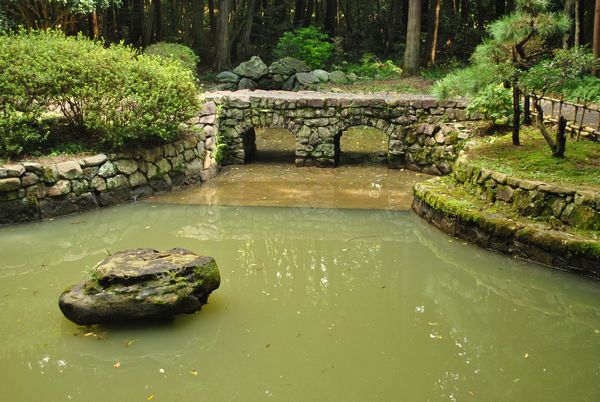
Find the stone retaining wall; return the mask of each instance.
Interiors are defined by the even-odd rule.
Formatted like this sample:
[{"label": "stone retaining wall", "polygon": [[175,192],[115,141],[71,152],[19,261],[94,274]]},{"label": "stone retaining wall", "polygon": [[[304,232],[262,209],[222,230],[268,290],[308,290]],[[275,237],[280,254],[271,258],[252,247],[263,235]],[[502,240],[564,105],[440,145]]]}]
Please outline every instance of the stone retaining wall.
[{"label": "stone retaining wall", "polygon": [[296,138],[296,165],[300,167],[308,166],[335,167],[340,155],[339,138],[349,127],[368,126],[381,130],[389,136],[388,157],[390,167],[397,168],[403,167],[438,175],[450,172],[465,139],[469,137],[468,131],[458,122],[470,119],[478,119],[482,116],[468,116],[465,101],[439,101],[430,96],[414,95],[393,96],[389,95],[363,95],[304,92],[255,91],[215,92],[207,96],[207,105],[214,104],[215,114],[206,113],[201,119],[214,125],[210,128],[217,131],[225,155],[224,164],[242,164],[246,162],[255,148],[252,143],[254,127],[288,129]]},{"label": "stone retaining wall", "polygon": [[467,160],[467,155],[463,154],[455,163],[453,171],[454,178],[460,183],[475,186],[479,195],[490,203],[501,202],[512,204],[522,216],[553,218],[558,220],[565,224],[583,229],[600,230],[600,192],[582,190],[573,187],[552,185],[538,181],[524,180],[477,166]]},{"label": "stone retaining wall", "polygon": [[472,242],[481,247],[501,252],[564,270],[576,272],[595,279],[600,279],[600,243],[589,239],[578,238],[560,231],[541,229],[534,221],[530,224],[518,223],[512,220],[485,214],[456,206],[440,195],[434,179],[415,186],[415,198],[413,202],[413,210],[420,216],[447,234]]},{"label": "stone retaining wall", "polygon": [[196,125],[196,131],[180,141],[152,148],[108,155],[102,154],[54,164],[43,165],[39,163],[29,162],[0,166],[0,224],[16,223],[53,217],[121,203],[182,186],[207,180],[217,174],[218,166],[214,157],[214,149],[215,139],[210,130],[205,130],[203,125]]}]

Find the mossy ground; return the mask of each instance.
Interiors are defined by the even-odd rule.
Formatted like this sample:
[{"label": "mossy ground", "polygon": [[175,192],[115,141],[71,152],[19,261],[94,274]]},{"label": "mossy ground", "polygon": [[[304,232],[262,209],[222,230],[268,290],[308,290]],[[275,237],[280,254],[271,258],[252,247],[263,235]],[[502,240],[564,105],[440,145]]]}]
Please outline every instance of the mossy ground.
[{"label": "mossy ground", "polygon": [[469,162],[479,166],[520,178],[533,180],[537,180],[560,185],[570,185],[600,189],[600,143],[587,140],[577,141],[569,137],[567,141],[565,158],[557,158],[552,156],[550,149],[537,128],[529,127],[523,127],[521,131],[521,145],[517,147],[513,146],[510,133],[504,133],[479,139],[480,145],[475,151],[469,153]]},{"label": "mossy ground", "polygon": [[365,94],[380,93],[424,94],[429,93],[433,82],[419,77],[403,77],[401,78],[379,80],[373,79],[361,79],[351,84],[335,84],[330,82],[319,85],[316,90],[326,92],[336,92]]}]

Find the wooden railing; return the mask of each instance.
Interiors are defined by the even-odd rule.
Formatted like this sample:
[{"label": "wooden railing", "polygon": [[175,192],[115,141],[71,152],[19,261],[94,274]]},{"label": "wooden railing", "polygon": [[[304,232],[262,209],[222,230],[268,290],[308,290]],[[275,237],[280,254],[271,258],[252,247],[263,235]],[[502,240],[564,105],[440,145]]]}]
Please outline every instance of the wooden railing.
[{"label": "wooden railing", "polygon": [[[579,139],[583,136],[589,137],[589,139],[596,141],[600,141],[600,107],[596,105],[592,105],[585,101],[582,104],[579,99],[575,102],[567,101],[563,99],[558,99],[550,97],[545,97],[540,101],[544,111],[544,120],[556,124],[562,115],[567,121],[567,132],[573,138]],[[530,102],[530,115],[537,115],[532,102]]]}]

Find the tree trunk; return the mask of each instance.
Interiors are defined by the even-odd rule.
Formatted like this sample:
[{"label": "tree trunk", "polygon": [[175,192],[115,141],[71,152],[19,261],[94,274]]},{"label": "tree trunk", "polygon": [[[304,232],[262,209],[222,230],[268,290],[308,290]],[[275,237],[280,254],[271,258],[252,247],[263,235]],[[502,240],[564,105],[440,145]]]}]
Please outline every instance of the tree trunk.
[{"label": "tree trunk", "polygon": [[249,57],[249,46],[252,30],[254,18],[256,7],[256,0],[247,0],[248,2],[247,8],[248,7],[240,40],[238,44],[237,51],[237,57],[243,60]]},{"label": "tree trunk", "polygon": [[582,43],[583,35],[582,27],[583,17],[583,13],[581,12],[582,8],[582,2],[575,0],[575,25],[574,42],[574,46],[578,46]]},{"label": "tree trunk", "polygon": [[495,18],[498,19],[504,15],[505,15],[506,11],[506,4],[505,0],[496,0],[495,5]]},{"label": "tree trunk", "polygon": [[[593,36],[593,54],[596,61],[600,58],[600,0],[596,0],[595,5],[594,21]],[[597,75],[598,73],[597,69],[594,69],[594,74]]]},{"label": "tree trunk", "polygon": [[383,53],[386,58],[391,51],[394,40],[394,35],[396,31],[396,26],[398,18],[398,0],[390,0],[390,9],[387,22],[386,34]]},{"label": "tree trunk", "polygon": [[513,145],[517,146],[520,145],[520,140],[519,136],[520,132],[520,91],[516,84],[517,83],[513,83],[512,90],[513,88],[513,120],[512,139]]},{"label": "tree trunk", "polygon": [[[564,11],[565,15],[566,15],[572,18],[574,14],[575,2],[575,0],[565,0]],[[570,45],[570,40],[573,29],[570,28],[569,30],[564,33],[562,46],[565,50],[569,49]],[[575,21],[575,24],[577,24],[577,21]]]},{"label": "tree trunk", "polygon": [[420,47],[421,25],[421,10],[422,4],[421,0],[409,0],[406,45],[404,59],[404,66],[405,72],[409,75],[414,75],[418,74],[420,65]]},{"label": "tree trunk", "polygon": [[557,146],[548,132],[544,123],[544,112],[542,107],[540,103],[540,98],[534,95],[532,98],[534,107],[536,111],[537,115],[536,120],[537,125],[542,135],[546,141],[554,156],[556,156],[558,150]]},{"label": "tree trunk", "polygon": [[431,43],[430,64],[433,65],[436,63],[437,49],[438,42],[439,28],[441,5],[441,0],[435,0],[434,18],[434,22],[433,33]]},{"label": "tree trunk", "polygon": [[558,125],[558,131],[556,137],[556,149],[553,154],[554,157],[563,158],[565,154],[566,146],[566,131],[567,121],[564,117],[560,115]]},{"label": "tree trunk", "polygon": [[209,13],[210,31],[213,39],[215,37],[216,33],[216,28],[217,24],[215,14],[215,0],[208,0]]},{"label": "tree trunk", "polygon": [[219,7],[218,10],[218,15],[216,39],[216,49],[215,62],[214,66],[217,71],[221,71],[230,67],[231,61],[230,30],[229,22],[232,0],[218,0]]},{"label": "tree trunk", "polygon": [[204,0],[195,0],[194,4],[192,20],[192,39],[194,48],[198,51],[202,49],[204,44],[203,41],[204,19]]},{"label": "tree trunk", "polygon": [[308,27],[311,23],[315,5],[315,0],[307,0],[307,6],[306,11],[304,15],[303,25],[304,27]]},{"label": "tree trunk", "polygon": [[324,25],[324,29],[327,34],[333,38],[336,34],[337,7],[337,0],[326,0],[326,5]]},{"label": "tree trunk", "polygon": [[153,42],[160,42],[162,39],[162,17],[161,0],[153,0],[152,3],[154,17],[153,15]]},{"label": "tree trunk", "polygon": [[531,123],[531,115],[530,96],[526,93],[524,97],[523,116],[523,124],[527,126],[532,124]]},{"label": "tree trunk", "polygon": [[100,38],[100,31],[98,21],[98,16],[96,11],[93,11],[89,16],[89,35],[90,39],[97,40]]},{"label": "tree trunk", "polygon": [[132,3],[131,16],[130,20],[131,26],[130,33],[131,31],[131,43],[136,46],[143,46],[144,31],[145,27],[144,8],[144,0],[133,0]]},{"label": "tree trunk", "polygon": [[305,16],[306,4],[306,0],[296,0],[295,4],[294,13],[294,26],[297,27],[304,21]]}]

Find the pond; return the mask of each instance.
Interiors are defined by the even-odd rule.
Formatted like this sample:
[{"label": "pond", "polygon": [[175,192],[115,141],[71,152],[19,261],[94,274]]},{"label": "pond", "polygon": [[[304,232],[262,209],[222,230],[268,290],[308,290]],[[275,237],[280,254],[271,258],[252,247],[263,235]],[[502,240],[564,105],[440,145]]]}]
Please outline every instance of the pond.
[{"label": "pond", "polygon": [[[0,327],[0,374],[3,379],[3,401],[49,400],[100,401],[262,401],[529,400],[596,400],[600,392],[600,288],[599,283],[486,251],[446,236],[409,211],[411,185],[427,176],[375,166],[355,166],[333,170],[299,169],[274,161],[227,168],[220,177],[199,188],[159,196],[140,202],[39,223],[0,228]],[[90,268],[110,252],[137,247],[169,248],[182,247],[216,258],[223,282],[199,313],[164,322],[110,326],[79,327],[62,317],[56,300],[64,288],[82,279]]]}]

